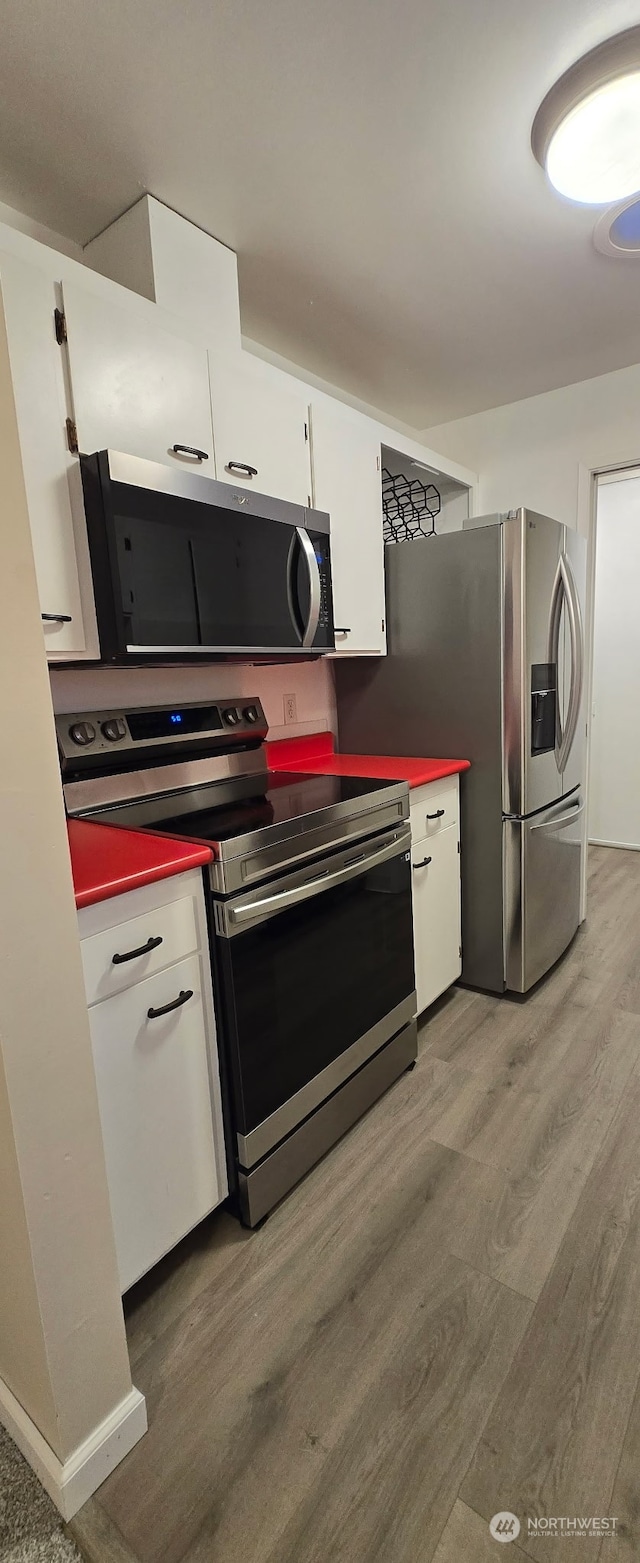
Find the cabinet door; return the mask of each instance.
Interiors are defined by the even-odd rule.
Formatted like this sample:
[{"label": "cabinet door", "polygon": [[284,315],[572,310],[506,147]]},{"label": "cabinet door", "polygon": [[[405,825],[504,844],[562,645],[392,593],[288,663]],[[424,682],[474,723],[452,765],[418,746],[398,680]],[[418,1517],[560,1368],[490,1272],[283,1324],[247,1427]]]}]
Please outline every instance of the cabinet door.
[{"label": "cabinet door", "polygon": [[461,903],[459,841],[457,827],[453,826],[433,838],[426,837],[412,846],[413,909],[417,1004],[418,1013],[424,1010],[459,977],[461,970]]},{"label": "cabinet door", "polygon": [[0,260],[0,273],[13,387],[46,648],[51,659],[98,655],[91,587],[83,606],[78,553],[83,547],[89,576],[86,536],[75,530],[68,477],[69,469],[78,465],[68,450],[65,425],[66,411],[61,357],[54,333],[55,283],[47,273],[13,255],[3,254]]},{"label": "cabinet door", "polygon": [[[89,1009],[89,1017],[121,1288],[125,1290],[219,1203],[223,1196],[217,1175],[205,1017],[199,956],[195,954]],[[193,996],[163,1016],[148,1017],[148,1011],[168,1005],[186,991]]]},{"label": "cabinet door", "polygon": [[[142,301],[133,301],[131,306],[108,300],[76,285],[65,283],[64,294],[69,372],[79,447],[83,454],[109,448],[175,466],[193,466],[213,478],[214,467],[206,349],[175,335],[154,317],[153,306]],[[172,449],[176,444],[202,451],[204,460]]]},{"label": "cabinet door", "polygon": [[275,373],[272,380],[259,364],[254,365],[249,355],[225,358],[210,353],[210,378],[217,479],[241,487],[252,487],[258,492],[305,505],[310,503],[310,465],[307,432],[308,409],[305,394],[282,383]]},{"label": "cabinet door", "polygon": [[373,427],[364,419],[360,422],[340,409],[320,403],[311,403],[311,433],[314,505],[330,514],[333,591],[336,651],[350,653],[384,652],[386,648],[381,476],[380,471],[380,442]]}]

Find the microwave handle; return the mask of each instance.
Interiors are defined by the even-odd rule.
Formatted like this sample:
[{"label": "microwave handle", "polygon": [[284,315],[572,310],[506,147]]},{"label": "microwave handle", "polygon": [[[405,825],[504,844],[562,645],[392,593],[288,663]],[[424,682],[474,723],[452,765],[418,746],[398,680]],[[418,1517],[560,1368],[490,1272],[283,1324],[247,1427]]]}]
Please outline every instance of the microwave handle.
[{"label": "microwave handle", "polygon": [[313,545],[306,529],[301,527],[296,527],[296,532],[308,569],[310,594],[309,613],[307,623],[302,636],[302,646],[306,648],[313,645],[318,625],[321,603],[321,583],[318,563]]}]

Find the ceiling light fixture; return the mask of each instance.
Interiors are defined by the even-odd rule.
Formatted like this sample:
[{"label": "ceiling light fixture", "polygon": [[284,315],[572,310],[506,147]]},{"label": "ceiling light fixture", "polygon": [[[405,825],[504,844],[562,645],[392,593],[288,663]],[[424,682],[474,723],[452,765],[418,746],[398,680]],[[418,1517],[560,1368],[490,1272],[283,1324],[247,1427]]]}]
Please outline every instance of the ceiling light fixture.
[{"label": "ceiling light fixture", "polygon": [[532,129],[532,145],[535,156],[545,169],[550,182],[559,193],[578,203],[600,205],[619,202],[640,190],[640,27],[635,27],[597,47],[571,67],[547,94],[536,115]]}]

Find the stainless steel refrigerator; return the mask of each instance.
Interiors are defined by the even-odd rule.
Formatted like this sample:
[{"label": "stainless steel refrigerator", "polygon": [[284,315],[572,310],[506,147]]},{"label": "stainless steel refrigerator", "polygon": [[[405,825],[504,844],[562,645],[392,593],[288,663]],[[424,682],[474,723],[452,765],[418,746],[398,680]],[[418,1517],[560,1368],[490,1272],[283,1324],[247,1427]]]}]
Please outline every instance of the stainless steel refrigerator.
[{"label": "stainless steel refrigerator", "polygon": [[560,958],[576,931],[580,920],[584,831],[585,733],[584,692],[584,613],[587,543],[573,531],[548,518],[523,509],[507,514],[472,518],[461,531],[386,546],[388,656],[380,659],[342,659],[336,664],[339,740],[342,751],[469,758],[472,768],[461,778],[463,959],[462,981],[488,990],[526,992]]}]

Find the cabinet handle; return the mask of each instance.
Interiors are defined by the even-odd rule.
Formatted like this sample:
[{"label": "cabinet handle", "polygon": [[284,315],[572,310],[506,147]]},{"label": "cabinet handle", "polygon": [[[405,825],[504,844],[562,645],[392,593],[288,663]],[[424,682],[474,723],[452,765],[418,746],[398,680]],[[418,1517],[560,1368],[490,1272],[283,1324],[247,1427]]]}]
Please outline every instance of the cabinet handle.
[{"label": "cabinet handle", "polygon": [[199,463],[209,459],[209,454],[205,451],[198,448],[182,444],[174,444],[172,448],[174,454],[184,454],[196,457]]},{"label": "cabinet handle", "polygon": [[346,635],[352,632],[351,631],[350,627],[334,627],[334,635]]},{"label": "cabinet handle", "polygon": [[112,957],[112,964],[118,965],[129,961],[148,953],[162,944],[163,940],[162,936],[153,936],[143,945],[124,953],[115,953]]},{"label": "cabinet handle", "polygon": [[228,461],[224,470],[232,474],[237,473],[242,473],[250,478],[258,475],[258,469],[246,463],[234,461]]},{"label": "cabinet handle", "polygon": [[414,863],[413,866],[414,870],[429,865],[432,861],[432,856],[427,856],[422,861]]},{"label": "cabinet handle", "polygon": [[41,613],[41,619],[46,622],[67,623],[72,623],[72,616],[67,614],[63,614]]},{"label": "cabinet handle", "polygon": [[445,812],[444,808],[440,808],[433,813],[427,813],[426,818],[428,820],[434,820],[444,816]]},{"label": "cabinet handle", "polygon": [[180,1007],[190,1000],[193,996],[193,990],[182,990],[177,998],[165,1005],[157,1008],[149,1008],[146,1016],[150,1019],[158,1018]]}]

